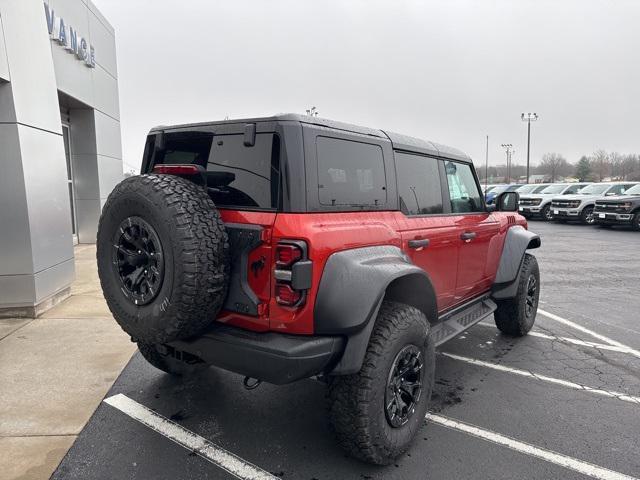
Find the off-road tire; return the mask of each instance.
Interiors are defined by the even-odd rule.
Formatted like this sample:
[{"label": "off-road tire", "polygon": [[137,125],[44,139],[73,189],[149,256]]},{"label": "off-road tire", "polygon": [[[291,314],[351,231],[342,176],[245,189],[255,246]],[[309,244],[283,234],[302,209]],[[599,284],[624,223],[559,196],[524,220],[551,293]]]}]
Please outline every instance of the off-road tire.
[{"label": "off-road tire", "polygon": [[[160,344],[197,335],[212,322],[224,303],[229,279],[229,244],[224,225],[214,204],[203,188],[188,180],[170,175],[142,175],[127,178],[115,187],[104,206],[98,227],[97,244],[98,271],[103,292],[109,308],[119,325],[137,342]],[[113,253],[122,228],[131,218],[140,219],[154,231],[160,244],[164,273],[153,298],[144,304],[136,304],[125,287]]]},{"label": "off-road tire", "polygon": [[632,228],[637,231],[640,231],[640,211],[636,211],[632,219],[631,224]]},{"label": "off-road tire", "polygon": [[191,375],[206,369],[208,367],[203,363],[189,364],[161,354],[157,349],[155,345],[142,342],[137,343],[138,349],[145,360],[154,367],[164,372],[176,377]]},{"label": "off-road tire", "polygon": [[[536,257],[526,253],[520,269],[517,294],[514,298],[497,301],[497,308],[494,313],[494,317],[497,328],[503,333],[508,335],[517,337],[526,335],[530,331],[534,324],[537,311],[540,289],[540,280],[539,269]],[[528,293],[528,289],[532,277],[535,281],[536,289],[531,308],[527,308]]]},{"label": "off-road tire", "polygon": [[[327,393],[327,402],[329,422],[340,446],[351,455],[367,462],[383,465],[389,464],[408,450],[417,432],[423,424],[430,400],[434,378],[435,354],[434,344],[429,334],[429,324],[424,314],[416,308],[401,303],[384,302],[379,311],[361,369],[358,373],[351,375],[330,377]],[[422,391],[413,413],[405,424],[399,427],[392,427],[385,412],[385,391],[391,368],[398,353],[408,345],[415,345],[421,349],[424,362],[422,370]]]},{"label": "off-road tire", "polygon": [[593,225],[595,222],[595,218],[593,213],[594,209],[594,207],[592,206],[588,206],[584,208],[583,209],[580,214],[580,222],[586,225]]}]

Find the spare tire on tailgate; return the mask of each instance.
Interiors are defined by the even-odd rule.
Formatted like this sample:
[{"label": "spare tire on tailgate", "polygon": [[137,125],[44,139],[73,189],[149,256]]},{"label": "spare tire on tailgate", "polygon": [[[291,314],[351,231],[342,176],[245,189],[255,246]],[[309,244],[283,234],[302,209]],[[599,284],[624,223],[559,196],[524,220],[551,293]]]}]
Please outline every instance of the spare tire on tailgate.
[{"label": "spare tire on tailgate", "polygon": [[224,225],[212,200],[201,186],[182,178],[169,175],[142,175],[127,178],[115,187],[104,206],[98,227],[97,244],[98,271],[104,296],[115,319],[134,341],[152,343],[163,343],[197,335],[213,321],[225,301],[229,276],[229,244]]}]

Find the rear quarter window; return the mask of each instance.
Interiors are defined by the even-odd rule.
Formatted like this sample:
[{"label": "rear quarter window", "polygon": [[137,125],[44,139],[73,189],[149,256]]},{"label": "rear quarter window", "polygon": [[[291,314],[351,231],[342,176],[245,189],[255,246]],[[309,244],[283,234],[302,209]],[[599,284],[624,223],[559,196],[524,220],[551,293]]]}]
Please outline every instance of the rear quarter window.
[{"label": "rear quarter window", "polygon": [[321,205],[332,206],[363,207],[384,205],[387,200],[385,168],[382,148],[378,145],[348,140],[319,136],[316,140],[316,146],[318,170],[318,189],[319,201]]}]

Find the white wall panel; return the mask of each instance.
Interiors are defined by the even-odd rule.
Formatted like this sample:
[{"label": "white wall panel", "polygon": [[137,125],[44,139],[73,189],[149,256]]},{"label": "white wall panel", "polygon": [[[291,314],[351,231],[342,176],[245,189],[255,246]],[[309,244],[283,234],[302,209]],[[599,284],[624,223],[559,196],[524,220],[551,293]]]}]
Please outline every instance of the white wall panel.
[{"label": "white wall panel", "polygon": [[5,45],[11,78],[12,91],[17,121],[21,123],[54,132],[61,133],[55,73],[51,59],[51,48],[45,16],[43,2],[39,0],[0,0],[0,9],[4,33]]},{"label": "white wall panel", "polygon": [[67,181],[65,153],[61,136],[29,127],[19,125],[18,128],[27,201],[32,248],[34,273],[66,260],[73,258],[73,249],[71,233],[71,214]]},{"label": "white wall panel", "polygon": [[119,97],[117,80],[108,73],[102,67],[98,66],[92,70],[94,81],[94,102],[93,107],[98,110],[120,121],[119,102]]},{"label": "white wall panel", "polygon": [[98,155],[103,155],[118,159],[122,158],[121,132],[120,127],[120,122],[96,110],[95,113],[95,131],[97,151]]},{"label": "white wall panel", "polygon": [[98,162],[100,197],[102,199],[107,198],[115,186],[123,179],[122,162],[121,160],[98,155]]},{"label": "white wall panel", "polygon": [[2,21],[1,12],[0,13],[0,79],[8,81],[10,80],[10,75],[6,53],[6,47],[4,39],[4,33],[2,25]]}]

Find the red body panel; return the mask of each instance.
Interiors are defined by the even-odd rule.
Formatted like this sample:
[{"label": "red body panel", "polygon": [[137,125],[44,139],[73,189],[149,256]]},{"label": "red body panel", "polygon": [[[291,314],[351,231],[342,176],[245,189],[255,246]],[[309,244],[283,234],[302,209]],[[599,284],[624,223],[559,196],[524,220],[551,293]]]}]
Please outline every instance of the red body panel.
[{"label": "red body panel", "polygon": [[[475,214],[408,217],[398,211],[380,212],[318,213],[273,213],[221,210],[222,219],[227,223],[257,224],[265,227],[262,244],[250,253],[249,263],[263,260],[266,266],[258,272],[248,272],[249,284],[260,300],[258,317],[223,311],[218,317],[218,321],[256,331],[276,331],[297,334],[314,334],[313,312],[318,288],[327,259],[335,252],[364,246],[393,245],[402,249],[414,262],[428,273],[436,291],[438,310],[441,312],[489,290],[495,278],[508,228],[516,224],[526,227],[526,220],[517,214],[500,212]],[[307,295],[304,305],[295,308],[279,305],[275,299],[274,265],[275,245],[282,239],[303,240],[307,243],[309,259],[313,262],[312,286]],[[430,239],[429,247],[412,249],[407,246],[411,239]],[[475,233],[475,238],[466,241],[460,237],[464,233]]]}]

